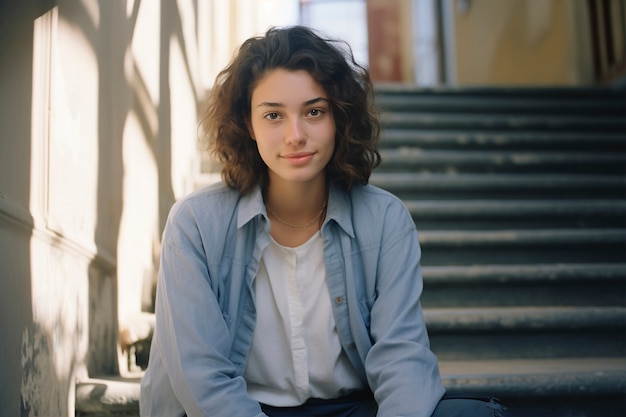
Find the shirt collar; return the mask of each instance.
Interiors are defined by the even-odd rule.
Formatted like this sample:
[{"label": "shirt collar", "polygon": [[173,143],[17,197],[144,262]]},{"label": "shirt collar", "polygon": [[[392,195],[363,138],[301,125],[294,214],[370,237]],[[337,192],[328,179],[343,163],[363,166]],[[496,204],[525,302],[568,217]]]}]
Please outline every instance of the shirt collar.
[{"label": "shirt collar", "polygon": [[[331,185],[330,187],[326,218],[324,222],[324,225],[333,219],[351,238],[355,238],[353,225],[351,217],[352,209],[349,194],[340,190],[337,186]],[[241,201],[239,207],[237,221],[237,226],[239,229],[256,217],[260,215],[267,219],[267,214],[260,186],[257,185],[251,192],[241,197]]]},{"label": "shirt collar", "polygon": [[334,185],[330,185],[329,198],[326,219],[324,225],[333,219],[349,236],[353,238],[355,237],[352,219],[351,215],[352,211],[350,195]]},{"label": "shirt collar", "polygon": [[250,192],[242,196],[239,205],[237,221],[237,227],[240,228],[249,222],[254,218],[260,215],[267,219],[267,215],[260,186],[258,185]]}]

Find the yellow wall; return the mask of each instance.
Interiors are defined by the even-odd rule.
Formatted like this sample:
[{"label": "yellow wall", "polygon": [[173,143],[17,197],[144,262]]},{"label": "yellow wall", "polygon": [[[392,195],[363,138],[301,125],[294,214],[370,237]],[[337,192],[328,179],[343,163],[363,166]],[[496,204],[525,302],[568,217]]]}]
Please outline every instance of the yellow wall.
[{"label": "yellow wall", "polygon": [[457,0],[453,12],[456,69],[456,85],[576,85],[591,83],[590,56],[586,22],[586,2],[573,0],[470,0],[464,13],[460,8]]}]

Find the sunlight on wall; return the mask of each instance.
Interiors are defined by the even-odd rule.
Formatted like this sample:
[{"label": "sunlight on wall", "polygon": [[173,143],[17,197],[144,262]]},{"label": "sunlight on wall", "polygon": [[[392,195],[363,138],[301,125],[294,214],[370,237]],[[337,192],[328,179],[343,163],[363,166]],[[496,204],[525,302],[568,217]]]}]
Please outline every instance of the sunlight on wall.
[{"label": "sunlight on wall", "polygon": [[194,175],[199,171],[199,155],[197,151],[197,96],[194,90],[195,82],[190,76],[192,69],[191,63],[187,61],[179,43],[175,38],[170,38],[170,84],[177,86],[171,90],[171,128],[173,133],[171,152],[171,178],[174,195],[177,199],[194,190]]},{"label": "sunlight on wall", "polygon": [[[152,284],[156,266],[155,246],[160,242],[159,213],[160,174],[158,164],[161,150],[159,139],[163,133],[163,115],[159,109],[169,98],[168,92],[161,89],[164,64],[161,48],[161,2],[149,1],[132,1],[127,4],[128,34],[120,34],[120,43],[127,43],[124,59],[124,74],[127,91],[121,92],[119,99],[129,107],[124,117],[122,135],[123,206],[120,222],[117,252],[118,272],[117,313],[121,330],[142,310],[146,293]],[[125,364],[120,363],[120,372],[126,372]]]},{"label": "sunlight on wall", "polygon": [[56,7],[34,21],[31,160],[31,200],[30,211],[33,217],[33,229],[30,245],[31,301],[33,320],[24,330],[21,349],[22,361],[21,401],[24,411],[33,415],[73,415],[74,392],[66,388],[72,386],[76,378],[87,376],[85,360],[89,349],[88,271],[91,260],[98,257],[94,241],[94,232],[96,219],[98,148],[97,144],[98,108],[98,70],[93,49],[80,30],[62,17]]},{"label": "sunlight on wall", "polygon": [[92,46],[83,31],[77,29],[76,25],[63,19],[61,14],[59,21],[57,42],[58,46],[53,54],[53,77],[51,103],[51,126],[49,171],[50,179],[48,201],[48,226],[64,236],[78,241],[85,246],[93,245],[97,208],[97,198],[99,98],[99,77],[97,60]]},{"label": "sunlight on wall", "polygon": [[124,323],[141,309],[142,294],[146,280],[151,281],[154,267],[152,241],[158,238],[158,223],[156,205],[158,201],[158,170],[151,150],[148,146],[150,139],[142,128],[137,112],[141,105],[138,106],[128,114],[124,125],[123,152],[123,168],[124,172],[123,193],[124,209],[120,225],[120,238],[118,244],[118,274],[119,280],[118,307],[120,323]]}]

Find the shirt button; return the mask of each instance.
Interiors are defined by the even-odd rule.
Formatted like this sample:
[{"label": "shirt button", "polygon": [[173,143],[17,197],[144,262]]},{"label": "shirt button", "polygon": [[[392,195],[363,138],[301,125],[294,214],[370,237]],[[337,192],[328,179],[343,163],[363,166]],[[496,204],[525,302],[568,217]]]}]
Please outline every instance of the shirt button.
[{"label": "shirt button", "polygon": [[350,343],[348,346],[348,347],[350,350],[354,350],[356,348],[356,344],[354,343]]},{"label": "shirt button", "polygon": [[337,304],[343,304],[344,300],[343,297],[339,296],[335,298],[336,305]]}]

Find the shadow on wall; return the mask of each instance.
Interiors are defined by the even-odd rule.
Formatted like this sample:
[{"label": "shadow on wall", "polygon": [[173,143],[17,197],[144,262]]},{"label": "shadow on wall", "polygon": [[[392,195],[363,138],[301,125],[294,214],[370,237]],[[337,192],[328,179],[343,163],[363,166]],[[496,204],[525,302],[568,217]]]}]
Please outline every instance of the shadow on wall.
[{"label": "shadow on wall", "polygon": [[[169,210],[175,199],[171,177],[171,159],[172,141],[170,67],[170,44],[172,37],[184,44],[181,21],[177,3],[162,0],[160,17],[158,105],[144,98],[151,96],[147,85],[136,65],[129,72],[128,55],[143,1],[139,0],[133,3],[132,10],[126,10],[125,5],[109,2],[98,2],[100,27],[93,26],[83,5],[73,1],[63,17],[78,26],[90,43],[97,58],[98,72],[98,129],[97,222],[95,232],[95,243],[99,252],[118,254],[118,244],[124,237],[120,235],[121,220],[124,207],[124,186],[125,164],[133,164],[132,155],[124,155],[125,128],[127,119],[131,113],[139,121],[140,133],[158,170],[158,201],[146,202],[147,206],[154,204],[158,210],[158,237],[162,232]],[[87,360],[89,375],[110,375],[119,373],[119,367],[126,365],[118,363],[118,291],[122,291],[115,270],[109,270],[101,259],[95,258],[89,267],[89,354]],[[149,280],[148,286],[153,286],[154,276],[133,277]],[[158,267],[158,255],[153,260],[155,271]],[[150,123],[156,113],[157,127]],[[61,3],[60,12],[65,13]]]},{"label": "shadow on wall", "polygon": [[[176,41],[183,52],[182,61],[189,80],[193,83],[178,2],[160,1],[159,39],[155,41],[159,51],[157,91],[150,91],[133,59],[131,47],[141,7],[149,2],[137,0],[127,9],[125,2],[88,2],[77,0],[27,0],[16,3],[0,1],[0,39],[10,40],[0,45],[0,107],[4,118],[0,125],[0,278],[4,281],[0,300],[2,337],[0,351],[4,359],[0,365],[0,415],[69,415],[74,379],[84,368],[91,375],[114,375],[120,371],[118,332],[118,292],[124,285],[118,279],[148,279],[153,286],[154,276],[118,277],[119,266],[118,252],[123,235],[121,228],[125,206],[124,189],[129,167],[134,161],[125,144],[130,134],[125,128],[130,115],[139,122],[133,137],[143,143],[157,170],[158,201],[144,201],[141,206],[157,213],[153,246],[153,267],[158,268],[158,242],[171,206],[175,200],[172,181],[172,125],[171,44]],[[81,101],[68,93],[69,105],[78,117],[96,115],[95,127],[87,132],[91,137],[78,137],[95,157],[96,166],[76,164],[89,172],[73,172],[64,159],[63,148],[50,141],[46,133],[33,132],[33,108],[49,110],[46,102],[36,103],[34,97],[55,93],[59,77],[68,76],[67,83],[75,95],[79,81],[62,72],[78,62],[63,62],[57,68],[53,51],[42,61],[49,71],[45,94],[35,90],[34,79],[40,75],[34,67],[35,21],[55,10],[59,25],[70,28],[85,44],[97,72],[83,75],[97,84],[92,97],[97,109],[80,108]],[[54,180],[83,176],[94,177],[95,197],[95,227],[93,231],[93,249],[77,247],[76,242],[68,243],[68,237],[33,218],[33,180],[42,188],[38,193],[57,202],[67,195],[77,201],[88,198],[70,184],[62,184],[62,196],[51,194],[50,177],[54,175]],[[82,59],[81,53],[74,51],[60,37],[54,40],[65,53],[59,57]],[[37,161],[54,159],[54,166],[37,169]],[[32,140],[43,138],[35,151],[47,154],[33,156]],[[46,216],[49,205],[45,200],[36,216]],[[151,93],[158,95],[158,104],[146,99]],[[47,36],[57,35],[50,25]],[[133,234],[132,230],[123,230],[124,235]],[[64,170],[60,175],[54,169]]]},{"label": "shadow on wall", "polygon": [[[143,1],[138,0],[133,3],[132,10],[126,10],[125,4],[112,2],[98,2],[100,27],[93,26],[83,5],[74,1],[64,17],[77,25],[91,44],[97,59],[98,71],[98,129],[97,222],[95,232],[95,242],[99,252],[117,254],[121,236],[120,232],[121,220],[124,209],[124,187],[125,165],[133,163],[132,154],[124,155],[124,146],[126,121],[131,114],[139,121],[140,135],[145,141],[145,145],[156,165],[158,176],[158,201],[146,202],[146,206],[154,205],[158,210],[158,238],[163,229],[169,209],[175,200],[171,177],[171,144],[172,140],[170,71],[170,40],[174,36],[184,45],[178,5],[174,2],[162,0],[160,18],[158,103],[154,104],[145,98],[151,96],[147,85],[135,63],[130,72],[128,66],[128,56]],[[151,281],[143,285],[153,286],[155,277],[151,275],[138,277],[117,277],[118,270],[108,270],[100,258],[91,261],[89,269],[89,352],[87,360],[89,375],[117,375],[124,363],[118,363],[118,291],[125,290],[118,279],[145,279]],[[158,257],[153,257],[154,270],[158,269]],[[156,113],[157,126],[150,123]],[[126,230],[125,234],[133,234],[133,230]]]},{"label": "shadow on wall", "polygon": [[[159,65],[158,104],[146,99],[150,94],[148,84],[135,64],[130,72],[128,66],[128,55],[144,0],[134,1],[132,10],[127,11],[124,5],[110,2],[99,2],[100,28],[87,25],[91,21],[83,16],[68,16],[72,21],[82,23],[81,29],[90,41],[96,53],[99,73],[98,120],[98,208],[95,241],[98,246],[106,245],[105,252],[117,254],[119,241],[123,236],[120,229],[123,209],[125,164],[133,164],[133,154],[124,154],[125,127],[127,119],[131,113],[139,123],[141,136],[157,168],[158,182],[158,240],[164,227],[167,216],[175,199],[172,182],[171,164],[172,138],[170,66],[170,47],[172,39],[176,39],[185,51],[182,23],[177,3],[165,0],[161,0],[160,11]],[[106,271],[99,259],[94,259],[89,269],[89,345],[88,368],[90,375],[106,375],[117,374],[126,363],[118,363],[118,291],[124,290],[115,271]],[[153,287],[157,279],[154,275],[147,274],[140,277],[126,277],[121,279],[145,280],[144,286]],[[158,269],[158,255],[152,258],[154,272]],[[87,13],[79,5],[75,13]],[[134,230],[125,230],[125,235],[134,234]],[[154,210],[147,201],[146,210]],[[184,57],[189,72],[189,59]],[[156,113],[157,124],[151,123]],[[152,245],[159,247],[159,241]]]},{"label": "shadow on wall", "polygon": [[33,315],[30,302],[32,298],[30,244],[33,227],[33,219],[29,212],[30,202],[31,117],[32,97],[33,31],[32,22],[47,11],[45,5],[20,2],[17,6],[7,1],[0,1],[0,65],[2,69],[0,79],[0,106],[2,118],[0,122],[0,278],[2,285],[0,296],[0,354],[2,358],[0,362],[0,415],[20,415],[20,383],[22,379],[22,354],[21,349],[24,330],[32,323]]},{"label": "shadow on wall", "polygon": [[[3,280],[1,325],[3,334],[0,351],[5,359],[0,366],[3,388],[0,392],[0,415],[68,415],[75,368],[85,365],[91,375],[118,373],[117,306],[118,285],[115,259],[120,232],[120,222],[123,210],[124,162],[123,146],[125,121],[132,111],[139,116],[143,137],[158,167],[159,201],[145,202],[159,208],[159,225],[161,229],[174,198],[170,170],[171,140],[169,66],[169,43],[172,36],[183,37],[179,18],[173,28],[165,27],[160,42],[162,49],[160,68],[160,103],[157,109],[149,108],[139,97],[145,94],[145,85],[136,70],[129,79],[125,64],[141,1],[136,1],[128,14],[123,2],[98,2],[99,25],[94,24],[84,3],[76,0],[58,0],[58,19],[78,30],[91,47],[97,66],[97,84],[97,158],[96,223],[94,234],[95,255],[78,281],[87,283],[87,299],[78,302],[88,304],[87,330],[80,326],[80,317],[49,319],[56,325],[54,333],[34,320],[33,309],[38,301],[33,295],[31,264],[48,261],[41,259],[31,259],[31,243],[35,222],[30,214],[31,151],[30,146],[33,99],[33,22],[53,9],[53,3],[30,0],[15,5],[0,1],[0,33],[3,38],[20,42],[4,42],[0,48],[2,75],[0,82],[0,104],[7,122],[0,123],[0,251],[0,275]],[[177,6],[172,2],[163,1],[162,21],[166,23]],[[156,112],[160,123],[156,132],[150,127],[144,114]],[[74,301],[71,297],[81,292],[75,288],[67,299],[56,300],[57,305]],[[81,337],[88,331],[88,352],[85,358]],[[61,253],[68,247],[47,241],[48,245]],[[54,286],[53,279],[39,276],[38,282]],[[59,360],[58,348],[72,348]]]}]

